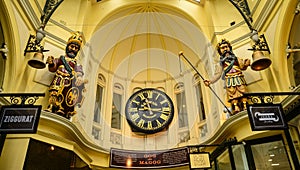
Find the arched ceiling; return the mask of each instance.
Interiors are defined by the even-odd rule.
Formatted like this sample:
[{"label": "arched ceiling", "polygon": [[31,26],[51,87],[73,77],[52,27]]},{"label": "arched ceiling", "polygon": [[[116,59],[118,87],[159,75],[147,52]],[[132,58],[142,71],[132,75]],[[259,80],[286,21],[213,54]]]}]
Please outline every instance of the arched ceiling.
[{"label": "arched ceiling", "polygon": [[[97,66],[102,72],[111,74],[123,80],[139,81],[143,82],[148,81],[156,81],[161,82],[173,78],[180,77],[180,66],[183,70],[187,70],[191,68],[185,61],[179,62],[178,57],[178,52],[183,51],[185,55],[198,70],[204,74],[210,74],[213,67],[213,60],[216,59],[214,47],[213,48],[210,42],[219,39],[218,35],[223,35],[230,40],[240,40],[240,35],[246,35],[250,33],[245,23],[242,23],[243,19],[238,12],[228,0],[202,0],[199,4],[189,0],[103,0],[99,2],[95,0],[64,0],[52,16],[52,19],[46,27],[46,31],[55,41],[59,37],[68,37],[71,30],[82,30],[86,38],[86,42],[84,60],[88,57],[89,62],[97,63]],[[252,10],[259,6],[264,7],[258,2],[250,1],[249,5]],[[37,0],[41,10],[46,0]],[[162,75],[150,76],[158,73],[151,70],[159,70]],[[236,27],[232,27],[231,23],[239,23]],[[143,71],[145,75],[137,77]],[[67,10],[71,5],[73,10]]]},{"label": "arched ceiling", "polygon": [[117,9],[107,16],[104,21],[100,22],[90,39],[89,46],[90,54],[94,61],[98,62],[102,71],[113,74],[120,79],[141,82],[159,82],[169,80],[171,75],[172,79],[180,76],[180,66],[184,70],[190,69],[190,65],[183,66],[185,62],[182,58],[179,61],[178,53],[182,50],[193,65],[197,65],[208,66],[208,64],[214,54],[214,50],[210,43],[197,24],[193,21],[192,17],[182,12],[178,12],[182,9],[176,9],[169,6],[153,3],[149,2],[136,4]]},{"label": "arched ceiling", "polygon": [[[146,82],[149,81],[160,82],[174,78],[181,77],[181,72],[192,68],[182,58],[178,61],[178,52],[183,51],[185,55],[190,61],[202,74],[211,74],[216,53],[211,43],[213,37],[219,35],[215,32],[226,34],[231,27],[230,23],[237,18],[237,22],[243,21],[242,17],[233,17],[239,15],[237,10],[232,8],[233,7],[228,0],[214,0],[210,1],[206,0],[202,0],[201,3],[196,3],[191,0],[113,0],[104,0],[97,2],[94,0],[77,0],[75,4],[73,0],[65,0],[50,18],[57,22],[49,22],[45,30],[56,37],[68,37],[70,30],[82,30],[86,38],[85,54],[88,58],[89,62],[97,63],[97,69],[92,69],[113,75],[123,80]],[[249,30],[245,27],[240,27],[245,30],[238,29],[238,31],[248,34]],[[238,34],[230,34],[229,39],[236,39]],[[38,0],[41,7],[45,2],[45,0]],[[72,5],[72,10],[66,10],[66,8]],[[159,74],[155,71],[151,70],[160,70]],[[63,28],[66,31],[58,31]],[[144,75],[138,77],[135,75]]]}]

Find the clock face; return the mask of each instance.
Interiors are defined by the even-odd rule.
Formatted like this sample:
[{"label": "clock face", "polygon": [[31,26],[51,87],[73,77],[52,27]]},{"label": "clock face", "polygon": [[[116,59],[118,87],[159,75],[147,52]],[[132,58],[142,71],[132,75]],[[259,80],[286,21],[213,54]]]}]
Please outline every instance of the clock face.
[{"label": "clock face", "polygon": [[160,131],[164,129],[168,125],[169,125],[172,120],[174,116],[174,107],[172,101],[168,96],[168,95],[161,91],[156,89],[151,88],[147,88],[138,91],[133,94],[128,100],[126,104],[125,112],[127,120],[131,127],[136,130],[143,133],[152,134]]}]

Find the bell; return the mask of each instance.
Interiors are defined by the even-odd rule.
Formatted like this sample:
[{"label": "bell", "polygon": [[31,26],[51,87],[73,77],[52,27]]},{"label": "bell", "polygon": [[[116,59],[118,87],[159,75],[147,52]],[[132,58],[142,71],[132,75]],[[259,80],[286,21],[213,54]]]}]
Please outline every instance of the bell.
[{"label": "bell", "polygon": [[299,56],[300,52],[295,52],[297,53],[294,53],[293,59],[294,57],[293,63],[293,67],[295,71],[300,71],[300,54]]},{"label": "bell", "polygon": [[28,65],[29,65],[34,68],[38,69],[42,69],[46,67],[46,64],[43,62],[44,56],[42,52],[36,52],[34,55],[33,59],[31,59],[28,61]]},{"label": "bell", "polygon": [[252,61],[251,68],[252,70],[259,71],[263,70],[267,68],[271,65],[272,61],[268,58],[264,56],[263,52],[259,51],[254,51],[252,55],[253,63]]}]

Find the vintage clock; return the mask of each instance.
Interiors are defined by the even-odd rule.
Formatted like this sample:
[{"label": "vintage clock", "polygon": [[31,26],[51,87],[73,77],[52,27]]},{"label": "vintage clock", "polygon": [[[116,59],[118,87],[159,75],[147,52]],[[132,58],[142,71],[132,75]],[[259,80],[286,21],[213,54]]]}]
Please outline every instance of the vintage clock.
[{"label": "vintage clock", "polygon": [[125,110],[126,118],[129,124],[133,130],[144,133],[151,134],[161,131],[167,127],[173,119],[174,115],[174,107],[172,101],[168,95],[161,91],[156,89],[150,88],[145,88],[134,93],[128,100],[126,104]]}]

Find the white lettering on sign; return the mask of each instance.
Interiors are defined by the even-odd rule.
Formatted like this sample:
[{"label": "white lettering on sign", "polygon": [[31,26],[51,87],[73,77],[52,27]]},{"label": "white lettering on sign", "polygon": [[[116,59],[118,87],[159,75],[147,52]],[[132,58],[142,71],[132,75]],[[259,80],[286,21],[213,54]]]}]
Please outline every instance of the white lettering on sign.
[{"label": "white lettering on sign", "polygon": [[5,116],[4,121],[6,123],[15,123],[26,122],[30,122],[32,121],[33,115],[29,115],[31,116]]},{"label": "white lettering on sign", "polygon": [[272,121],[277,122],[279,121],[279,117],[273,113],[265,113],[255,112],[254,116],[257,118],[258,118],[259,121]]}]

